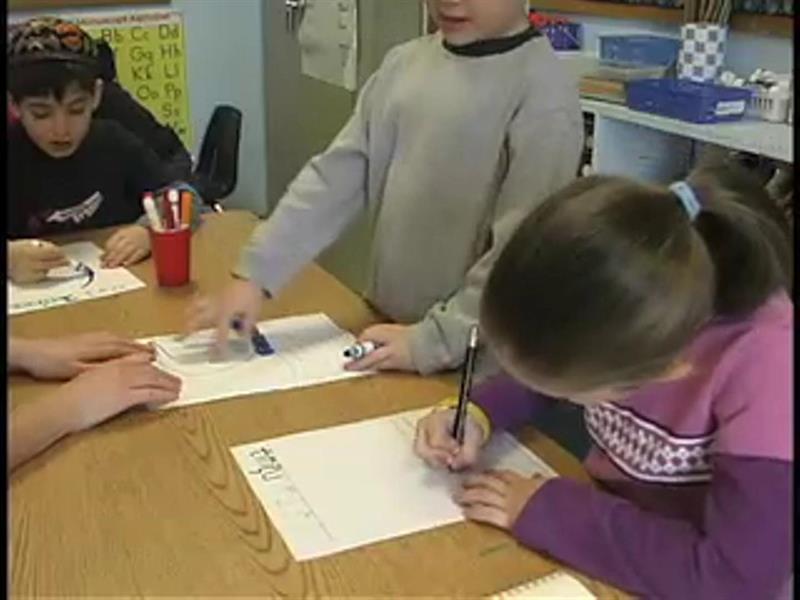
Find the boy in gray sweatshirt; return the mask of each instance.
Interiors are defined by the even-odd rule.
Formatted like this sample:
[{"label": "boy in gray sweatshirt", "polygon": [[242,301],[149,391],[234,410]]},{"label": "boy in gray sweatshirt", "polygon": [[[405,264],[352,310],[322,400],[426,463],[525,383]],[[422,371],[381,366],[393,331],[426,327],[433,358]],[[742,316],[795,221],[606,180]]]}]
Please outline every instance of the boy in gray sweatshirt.
[{"label": "boy in gray sweatshirt", "polygon": [[347,367],[354,369],[398,369],[427,374],[456,367],[463,361],[469,327],[477,321],[480,294],[492,264],[519,223],[540,201],[575,178],[582,144],[582,125],[577,83],[559,63],[546,38],[528,25],[526,4],[518,0],[427,0],[429,10],[440,31],[393,48],[361,91],[354,114],[330,146],[302,169],[269,219],[260,225],[243,251],[232,282],[218,301],[202,301],[193,308],[190,329],[217,324],[220,347],[227,338],[227,324],[236,313],[244,316],[245,332],[257,317],[265,295],[275,295],[303,267],[331,244],[361,211],[374,208],[377,215],[365,298],[396,323],[371,326],[359,338],[377,343],[378,349]]}]

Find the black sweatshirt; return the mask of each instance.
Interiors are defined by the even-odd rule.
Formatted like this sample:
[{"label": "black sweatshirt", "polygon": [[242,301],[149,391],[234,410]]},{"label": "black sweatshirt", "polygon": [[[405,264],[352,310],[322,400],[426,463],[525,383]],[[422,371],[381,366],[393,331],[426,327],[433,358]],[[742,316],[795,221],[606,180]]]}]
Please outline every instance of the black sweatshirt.
[{"label": "black sweatshirt", "polygon": [[8,139],[8,192],[7,199],[8,235],[10,239],[44,236],[73,231],[135,223],[143,214],[141,200],[144,192],[157,190],[171,181],[170,175],[156,154],[137,137],[116,122],[94,119],[86,138],[74,154],[66,158],[52,158],[36,146],[19,123],[10,125]]}]

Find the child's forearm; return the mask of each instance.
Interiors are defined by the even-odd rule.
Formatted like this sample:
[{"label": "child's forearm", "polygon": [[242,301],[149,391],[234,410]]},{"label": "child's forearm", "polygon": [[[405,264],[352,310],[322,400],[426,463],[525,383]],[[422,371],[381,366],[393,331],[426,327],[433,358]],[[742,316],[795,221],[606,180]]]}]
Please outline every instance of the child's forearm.
[{"label": "child's forearm", "polygon": [[777,460],[725,456],[716,458],[714,477],[699,524],[645,510],[629,501],[584,484],[562,478],[550,480],[532,497],[512,528],[513,535],[525,545],[548,554],[569,566],[645,597],[674,598],[774,598],[791,570],[791,463]]},{"label": "child's forearm", "polygon": [[242,251],[234,272],[237,276],[249,279],[271,294],[276,295],[296,273],[316,258],[319,253],[337,239],[364,207],[364,183],[367,177],[367,158],[358,133],[354,131],[356,120],[352,118],[350,124],[342,131],[329,149],[314,158],[302,169],[268,220],[259,225]]},{"label": "child's forearm", "polygon": [[72,429],[68,408],[60,399],[56,393],[20,406],[11,413],[10,418],[9,436],[10,440],[9,449],[9,472],[14,470],[18,466],[40,453],[70,433]]},{"label": "child's forearm", "polygon": [[32,358],[37,351],[37,342],[34,340],[29,340],[12,337],[10,337],[8,347],[8,365],[11,372],[25,371]]},{"label": "child's forearm", "polygon": [[529,390],[507,375],[502,374],[489,379],[475,388],[471,400],[481,408],[489,419],[493,429],[506,430],[513,430],[531,423],[537,413],[553,403],[553,399]]},{"label": "child's forearm", "polygon": [[[376,85],[384,66],[366,82],[361,91],[354,114],[325,151],[310,159],[292,182],[268,220],[258,226],[243,250],[233,273],[239,277],[249,279],[274,297],[299,270],[315,259],[320,252],[336,240],[357,215],[367,207],[367,185],[370,169],[386,169],[386,165],[376,165],[377,158],[371,155],[367,132]],[[383,64],[391,62],[391,50]]]}]

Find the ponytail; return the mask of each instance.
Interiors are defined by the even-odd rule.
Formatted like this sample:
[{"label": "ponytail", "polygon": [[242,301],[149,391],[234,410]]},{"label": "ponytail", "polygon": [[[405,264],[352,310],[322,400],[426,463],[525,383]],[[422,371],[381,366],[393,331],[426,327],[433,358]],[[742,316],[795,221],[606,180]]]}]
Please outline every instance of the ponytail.
[{"label": "ponytail", "polygon": [[687,180],[700,196],[703,208],[695,224],[708,249],[715,270],[715,292],[714,305],[715,313],[721,316],[735,316],[752,312],[781,287],[788,291],[792,289],[792,265],[791,234],[787,223],[765,189],[741,166],[727,162],[703,166],[694,171]]}]

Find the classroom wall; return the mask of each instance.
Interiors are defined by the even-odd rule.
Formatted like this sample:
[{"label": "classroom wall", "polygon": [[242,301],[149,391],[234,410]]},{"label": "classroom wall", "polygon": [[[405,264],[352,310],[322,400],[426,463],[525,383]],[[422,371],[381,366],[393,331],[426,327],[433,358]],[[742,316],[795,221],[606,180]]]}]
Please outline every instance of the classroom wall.
[{"label": "classroom wall", "polygon": [[[266,211],[266,171],[264,162],[266,153],[264,61],[261,0],[173,0],[168,4],[155,4],[151,7],[133,6],[126,10],[125,6],[106,9],[96,7],[81,9],[57,10],[58,14],[66,16],[83,13],[126,12],[169,8],[183,13],[186,40],[188,81],[194,146],[190,150],[196,157],[202,137],[215,105],[222,103],[232,104],[244,112],[241,142],[238,185],[232,196],[225,200],[226,207],[248,209],[263,215]],[[49,10],[14,12],[10,14],[11,19],[24,18],[38,14],[51,14],[57,11]]]},{"label": "classroom wall", "polygon": [[[733,31],[729,33],[729,40],[726,58],[726,67],[742,75],[748,75],[758,68],[766,68],[775,72],[790,73],[793,69],[793,43],[791,38],[767,36],[760,36]],[[584,48],[590,52],[597,52],[599,47],[599,36],[632,33],[645,33],[680,36],[679,26],[670,24],[631,20],[621,20],[570,14],[565,16],[584,25]]]}]

